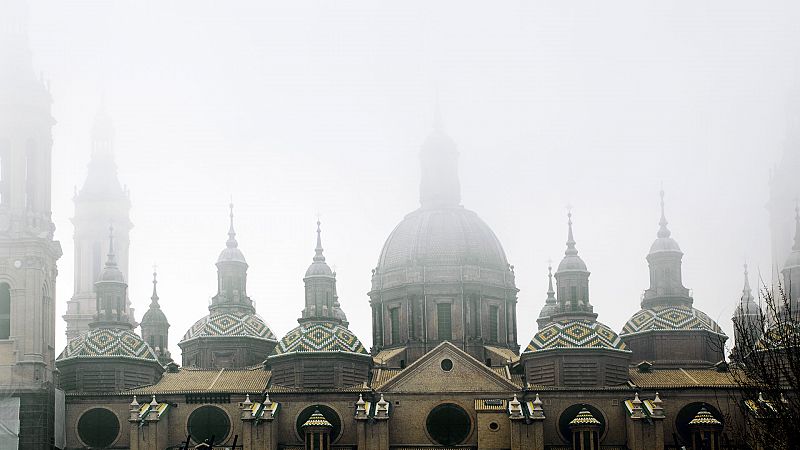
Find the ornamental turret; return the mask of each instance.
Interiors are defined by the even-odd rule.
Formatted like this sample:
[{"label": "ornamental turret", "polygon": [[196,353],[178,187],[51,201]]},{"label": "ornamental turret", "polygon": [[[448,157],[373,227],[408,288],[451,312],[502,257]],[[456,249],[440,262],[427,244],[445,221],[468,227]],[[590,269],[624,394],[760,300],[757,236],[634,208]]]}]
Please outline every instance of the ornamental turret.
[{"label": "ornamental turret", "polygon": [[668,222],[665,215],[664,196],[663,189],[660,193],[661,201],[661,216],[657,238],[653,243],[647,256],[650,275],[650,286],[643,295],[641,304],[643,308],[658,304],[673,304],[690,306],[693,301],[689,294],[689,290],[682,285],[682,260],[683,254],[678,244],[671,236],[671,232],[668,227]]},{"label": "ornamental turret", "polygon": [[248,265],[242,252],[238,247],[234,225],[233,203],[229,204],[230,212],[230,222],[226,246],[220,254],[216,263],[218,283],[218,292],[212,299],[209,311],[238,311],[251,314],[255,312],[252,300],[247,296],[246,286]]},{"label": "ornamental turret", "polygon": [[302,312],[302,319],[319,320],[333,319],[340,320],[336,315],[338,300],[336,296],[336,281],[334,273],[326,262],[321,241],[321,223],[317,221],[315,254],[311,264],[308,268],[303,279],[305,287],[305,307]]},{"label": "ornamental turret", "polygon": [[114,248],[113,227],[109,227],[108,248],[107,260],[95,283],[96,301],[96,309],[95,320],[90,324],[90,328],[111,327],[133,329],[133,326],[128,319],[126,307],[127,290],[128,286],[125,278],[118,266]]},{"label": "ornamental turret", "polygon": [[566,316],[593,319],[597,317],[589,300],[589,288],[588,281],[590,273],[585,263],[579,255],[576,246],[573,230],[572,213],[568,212],[568,230],[567,247],[564,257],[560,263],[555,274],[557,289],[557,307],[552,316]]},{"label": "ornamental turret", "polygon": [[547,297],[545,303],[545,305],[540,312],[539,318],[537,320],[538,329],[541,329],[550,322],[550,317],[558,310],[558,304],[553,286],[553,281],[552,266],[548,264],[548,286]]},{"label": "ornamental turret", "polygon": [[153,348],[157,355],[160,362],[164,365],[169,364],[172,360],[168,347],[168,332],[170,325],[165,314],[162,310],[159,303],[159,297],[157,293],[157,274],[154,270],[153,275],[153,287],[149,309],[145,313],[141,322],[141,331],[143,339]]}]

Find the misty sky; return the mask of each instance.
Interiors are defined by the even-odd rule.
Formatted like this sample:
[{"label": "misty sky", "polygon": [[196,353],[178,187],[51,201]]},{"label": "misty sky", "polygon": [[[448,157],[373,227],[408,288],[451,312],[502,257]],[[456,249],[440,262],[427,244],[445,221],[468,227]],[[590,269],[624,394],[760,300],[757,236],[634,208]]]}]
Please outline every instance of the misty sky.
[{"label": "misty sky", "polygon": [[383,241],[404,215],[418,206],[418,151],[432,124],[435,90],[439,97],[446,130],[459,146],[463,203],[493,227],[517,272],[519,344],[526,345],[545,297],[548,258],[558,264],[566,244],[566,205],[573,205],[577,247],[590,269],[590,298],[600,319],[618,331],[639,308],[640,294],[649,285],[645,257],[658,228],[658,192],[663,181],[671,230],[684,251],[684,285],[694,290],[695,306],[709,314],[732,336],[730,317],[741,292],[743,260],[769,274],[768,173],[786,147],[798,152],[800,142],[785,139],[800,124],[786,119],[800,102],[800,4],[795,1],[562,2],[300,1],[31,1],[31,39],[36,68],[51,82],[54,115],[53,214],[64,253],[59,263],[57,349],[65,345],[63,314],[73,290],[72,194],[85,178],[93,119],[103,96],[117,131],[116,152],[120,178],[132,193],[130,297],[140,319],[149,304],[152,263],[158,263],[161,304],[169,319],[172,357],[180,361],[177,342],[192,323],[204,315],[216,288],[216,258],[227,240],[227,204],[233,195],[239,243],[250,265],[248,290],[259,312],[279,337],[295,326],[303,305],[302,277],[313,255],[316,214],[322,215],[325,256],[338,273],[338,293],[352,328],[368,348],[372,342],[367,292]]}]

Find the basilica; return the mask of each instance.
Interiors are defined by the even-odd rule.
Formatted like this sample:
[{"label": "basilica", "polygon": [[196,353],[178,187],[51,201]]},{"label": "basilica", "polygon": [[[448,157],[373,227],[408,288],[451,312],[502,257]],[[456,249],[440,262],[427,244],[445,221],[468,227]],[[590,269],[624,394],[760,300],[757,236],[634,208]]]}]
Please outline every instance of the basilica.
[{"label": "basilica", "polygon": [[[738,386],[724,352],[728,337],[714,320],[694,306],[694,299],[682,280],[682,249],[669,227],[663,191],[660,217],[653,217],[653,243],[644,258],[650,275],[638,308],[620,331],[605,325],[591,301],[590,270],[579,251],[579,215],[565,217],[563,259],[550,270],[538,317],[518,317],[516,278],[539,275],[516,273],[493,229],[461,201],[457,145],[438,122],[420,147],[419,205],[389,232],[371,275],[363,303],[372,309],[371,349],[351,331],[337,294],[337,275],[325,260],[323,223],[309,237],[307,271],[296,274],[306,288],[296,296],[297,326],[283,336],[275,335],[252,302],[247,283],[249,264],[237,240],[234,204],[229,210],[230,227],[207,239],[219,241],[216,292],[210,292],[209,311],[187,330],[178,330],[180,355],[169,354],[170,324],[160,305],[157,273],[153,273],[151,302],[138,323],[127,294],[131,199],[117,177],[111,120],[104,112],[96,118],[87,178],[74,197],[74,246],[75,288],[65,313],[67,347],[55,349],[56,263],[61,254],[50,213],[52,100],[46,85],[34,75],[25,29],[5,27],[0,61],[9,68],[0,79],[0,445],[4,449],[107,449],[158,450],[181,448],[359,450],[473,449],[579,450],[734,449],[741,420]],[[785,282],[800,284],[800,215],[786,198],[775,195],[769,209],[782,234],[772,239],[785,263],[780,274]],[[735,299],[737,319],[757,309],[746,270],[742,298]],[[772,183],[773,192],[786,192],[797,178],[778,171]],[[536,321],[539,329],[533,336],[519,335],[518,324]]]}]

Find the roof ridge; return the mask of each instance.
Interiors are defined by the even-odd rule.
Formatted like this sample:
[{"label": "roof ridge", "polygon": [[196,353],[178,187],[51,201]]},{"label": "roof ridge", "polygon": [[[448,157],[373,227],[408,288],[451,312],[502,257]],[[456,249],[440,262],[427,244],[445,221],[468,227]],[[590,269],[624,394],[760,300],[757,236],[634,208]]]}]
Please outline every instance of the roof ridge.
[{"label": "roof ridge", "polygon": [[212,382],[208,387],[206,390],[211,390],[217,381],[218,381],[222,374],[225,369],[224,367],[222,368],[221,368],[219,372]]},{"label": "roof ridge", "polygon": [[700,383],[685,370],[683,368],[679,368],[680,371],[697,385],[700,385]]}]

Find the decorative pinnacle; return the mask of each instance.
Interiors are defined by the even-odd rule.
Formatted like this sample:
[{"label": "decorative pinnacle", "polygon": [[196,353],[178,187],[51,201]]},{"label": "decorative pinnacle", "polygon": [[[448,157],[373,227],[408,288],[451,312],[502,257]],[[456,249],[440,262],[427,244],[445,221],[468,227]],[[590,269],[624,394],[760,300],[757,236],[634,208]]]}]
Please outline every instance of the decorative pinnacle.
[{"label": "decorative pinnacle", "polygon": [[571,208],[568,208],[568,232],[567,249],[564,255],[577,255],[578,252],[575,246],[576,244],[573,233],[573,227]]},{"label": "decorative pinnacle", "polygon": [[114,230],[113,225],[109,225],[109,251],[107,256],[108,258],[105,266],[115,266],[117,265],[115,257],[115,254],[113,242],[113,234]]},{"label": "decorative pinnacle", "polygon": [[228,233],[229,238],[226,243],[228,248],[233,248],[238,247],[238,243],[235,238],[236,234],[234,229],[233,218],[234,220],[233,208],[234,206],[232,200],[229,205],[230,211],[230,225]]},{"label": "decorative pinnacle", "polygon": [[157,276],[156,267],[154,264],[153,269],[153,289],[151,299],[151,303],[150,308],[154,307],[158,308],[160,307],[158,303],[159,298],[157,292]]},{"label": "decorative pinnacle", "polygon": [[670,237],[671,233],[667,227],[668,223],[665,216],[665,203],[664,201],[665,193],[663,189],[660,191],[660,195],[661,201],[660,200],[661,210],[661,218],[659,223],[660,227],[657,236],[659,238],[666,238]]},{"label": "decorative pinnacle", "polygon": [[315,255],[312,261],[319,262],[324,262],[325,258],[323,254],[323,248],[321,242],[321,229],[320,227],[321,223],[319,219],[317,221],[317,231],[316,229],[317,237],[317,241],[315,251]]},{"label": "decorative pinnacle", "polygon": [[548,272],[549,284],[547,294],[547,298],[546,303],[556,303],[555,292],[553,286],[553,282],[552,265],[550,262],[548,265]]},{"label": "decorative pinnacle", "polygon": [[746,262],[743,267],[744,267],[744,282],[743,295],[743,299],[747,300],[748,299],[752,299],[752,291],[749,280],[749,275],[748,266]]}]

